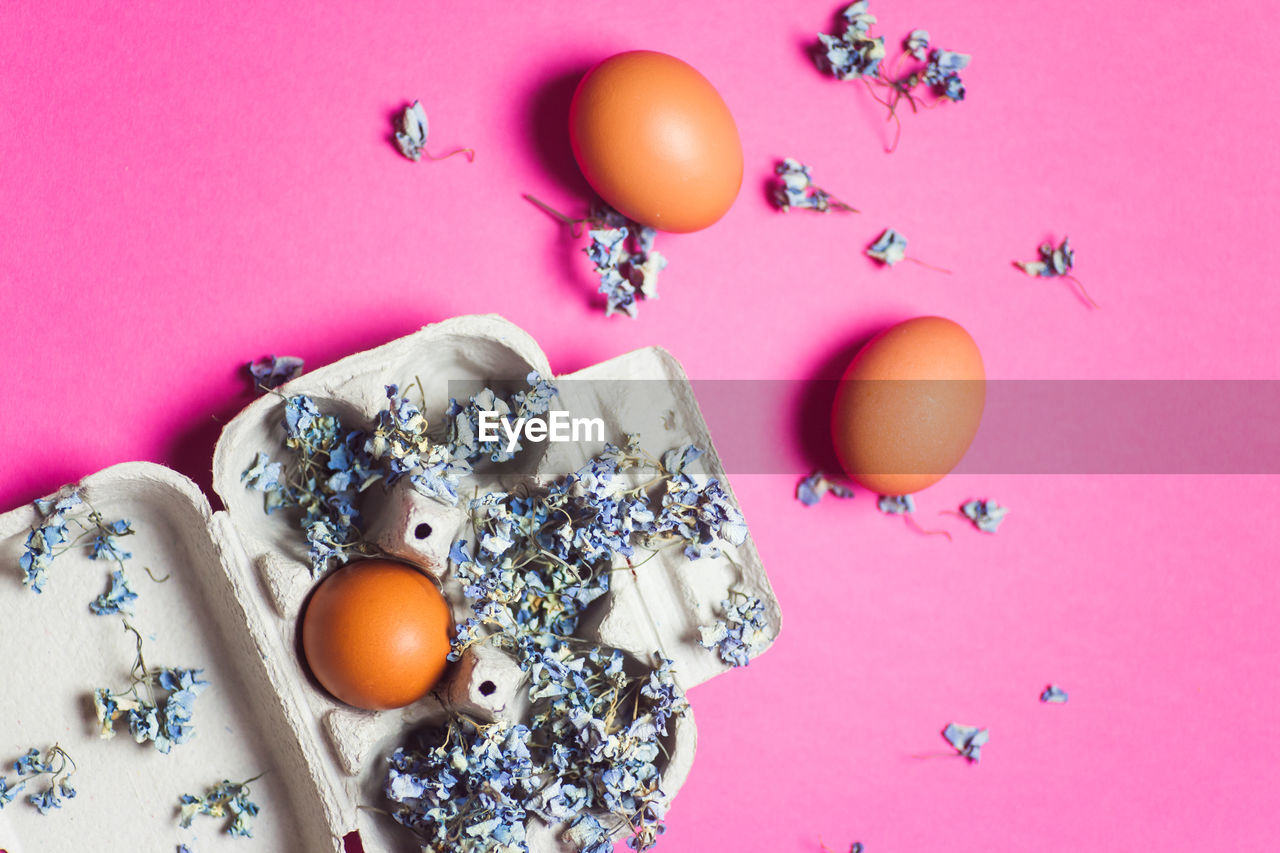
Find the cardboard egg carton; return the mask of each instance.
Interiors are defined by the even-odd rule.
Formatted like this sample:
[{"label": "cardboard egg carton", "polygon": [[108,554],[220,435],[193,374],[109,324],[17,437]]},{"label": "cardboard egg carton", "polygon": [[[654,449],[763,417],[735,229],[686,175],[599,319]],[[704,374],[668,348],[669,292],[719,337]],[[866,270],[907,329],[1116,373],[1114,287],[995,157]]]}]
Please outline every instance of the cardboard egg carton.
[{"label": "cardboard egg carton", "polygon": [[[263,808],[252,839],[215,838],[221,826],[211,820],[194,846],[203,852],[231,840],[237,850],[340,851],[343,836],[358,830],[369,853],[419,850],[410,834],[371,808],[381,807],[386,758],[415,729],[457,710],[479,717],[521,720],[527,711],[522,672],[505,653],[484,644],[471,648],[427,698],[400,710],[367,713],[336,702],[308,676],[299,654],[298,621],[313,585],[304,537],[288,511],[265,514],[261,494],[244,488],[240,477],[260,450],[284,460],[281,397],[266,394],[229,422],[214,451],[214,487],[226,510],[215,512],[191,481],[161,466],[139,463],[116,466],[85,479],[81,493],[108,517],[135,520],[134,559],[173,576],[159,586],[130,571],[139,598],[136,622],[150,635],[148,657],[161,665],[204,666],[213,685],[196,703],[197,737],[165,756],[123,734],[112,741],[93,740],[92,687],[125,685],[133,647],[117,620],[88,614],[86,603],[105,588],[106,568],[72,552],[58,558],[42,597],[21,586],[17,560],[36,511],[28,507],[0,516],[0,565],[13,566],[0,586],[0,604],[22,624],[40,627],[0,637],[2,660],[26,659],[0,692],[0,752],[60,741],[84,767],[76,777],[83,795],[54,816],[42,817],[24,803],[0,810],[0,849],[76,852],[110,826],[113,849],[146,849],[194,837],[176,829],[176,798],[225,778],[237,780],[271,769],[253,788]],[[718,558],[688,561],[678,549],[666,549],[633,571],[615,571],[609,594],[593,605],[578,634],[648,662],[655,651],[673,660],[678,682],[685,690],[729,669],[715,654],[698,644],[699,627],[713,624],[731,587],[764,600],[771,642],[781,628],[781,614],[750,537]],[[349,428],[369,425],[387,403],[385,385],[421,383],[428,420],[440,418],[459,379],[516,390],[532,369],[551,377],[548,360],[529,335],[499,316],[458,317],[303,375],[282,389],[284,395],[305,394]],[[561,395],[552,407],[605,422],[605,440],[619,444],[631,432],[655,455],[691,442],[707,451],[689,473],[717,477],[736,504],[687,379],[673,356],[649,347],[555,379]],[[466,499],[454,507],[415,492],[405,478],[387,491],[377,485],[365,493],[366,534],[383,552],[427,569],[438,579],[458,621],[471,615],[446,555],[456,537],[471,538]],[[543,484],[586,463],[604,443],[526,443],[518,464],[479,466],[461,493],[507,490],[520,481]],[[691,712],[676,722],[668,739],[662,789],[673,798],[692,768],[697,732]],[[534,853],[573,849],[558,827],[532,820],[528,842]],[[665,399],[628,393],[628,380],[658,380]]]}]

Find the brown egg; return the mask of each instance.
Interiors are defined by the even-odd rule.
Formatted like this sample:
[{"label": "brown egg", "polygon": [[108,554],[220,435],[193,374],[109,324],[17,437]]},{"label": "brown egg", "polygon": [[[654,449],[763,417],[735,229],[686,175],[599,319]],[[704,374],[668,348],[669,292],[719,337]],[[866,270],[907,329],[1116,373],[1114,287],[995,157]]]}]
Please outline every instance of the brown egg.
[{"label": "brown egg", "polygon": [[303,618],[302,637],[305,660],[316,678],[327,691],[343,702],[369,711],[403,707],[421,698],[435,685],[447,666],[452,621],[448,604],[432,580],[422,572],[406,564],[382,559],[370,559],[351,563],[324,578],[309,599]]},{"label": "brown egg", "polygon": [[844,375],[836,394],[832,425],[834,445],[844,469],[855,482],[876,493],[896,496],[914,493],[937,482],[959,463],[977,432],[985,403],[985,372],[978,347],[962,326],[941,317],[919,317],[900,323],[878,334],[859,351]]},{"label": "brown egg", "polygon": [[607,203],[632,220],[663,231],[686,232],[700,230],[719,220],[730,208],[740,188],[743,172],[743,153],[737,128],[725,102],[708,80],[686,62],[654,51],[630,51],[608,58],[589,71],[579,83],[570,108],[570,136],[575,157],[588,182]]}]

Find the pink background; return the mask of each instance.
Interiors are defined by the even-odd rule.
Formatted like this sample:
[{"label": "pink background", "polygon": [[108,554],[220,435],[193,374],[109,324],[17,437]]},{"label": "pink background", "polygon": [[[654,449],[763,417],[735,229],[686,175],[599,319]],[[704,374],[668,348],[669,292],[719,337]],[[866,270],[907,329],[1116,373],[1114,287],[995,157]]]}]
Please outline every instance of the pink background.
[{"label": "pink background", "polygon": [[[459,313],[499,311],[534,334],[563,372],[651,343],[667,346],[696,378],[816,378],[837,375],[859,341],[889,321],[936,312],[968,327],[997,378],[1278,378],[1274,257],[1280,178],[1274,56],[1280,9],[1264,3],[948,3],[908,0],[872,4],[890,43],[922,26],[943,46],[973,53],[967,102],[906,119],[899,151],[883,153],[886,125],[862,86],[823,78],[803,52],[836,11],[835,2],[417,3],[188,4],[6,3],[0,13],[0,284],[7,308],[0,348],[6,405],[0,413],[0,507],[10,508],[108,464],[139,458],[166,463],[204,483],[217,427],[249,399],[240,363],[267,352],[299,354],[313,367]],[[787,617],[778,645],[750,667],[693,691],[701,744],[691,780],[673,808],[662,851],[807,851],[861,839],[870,851],[1264,849],[1280,833],[1277,735],[1277,477],[953,476],[919,497],[922,521],[971,497],[994,497],[1014,510],[996,538],[941,518],[956,540],[919,536],[876,512],[870,496],[803,509],[790,476],[739,476],[733,480]],[[575,213],[587,199],[563,130],[569,94],[582,70],[612,52],[639,46],[674,53],[715,82],[738,120],[748,166],[742,194],[726,219],[703,233],[659,238],[671,265],[637,321],[602,317],[581,246],[519,197],[526,190]],[[779,215],[766,204],[764,184],[775,159],[790,154],[813,166],[819,183],[864,210],[862,216]],[[432,150],[470,144],[478,158],[411,165],[388,144],[389,115],[417,96],[433,118]],[[1024,278],[1009,263],[1066,232],[1079,250],[1077,271],[1103,309],[1089,312],[1063,284]],[[949,719],[992,729],[981,765],[911,757],[946,747],[937,733]],[[860,251],[887,225],[906,233],[914,256],[956,270],[950,277],[909,264],[880,271]],[[781,429],[798,472],[809,464],[793,411],[761,411],[761,429]],[[1067,706],[1041,706],[1037,694],[1051,680],[1071,692]]]}]

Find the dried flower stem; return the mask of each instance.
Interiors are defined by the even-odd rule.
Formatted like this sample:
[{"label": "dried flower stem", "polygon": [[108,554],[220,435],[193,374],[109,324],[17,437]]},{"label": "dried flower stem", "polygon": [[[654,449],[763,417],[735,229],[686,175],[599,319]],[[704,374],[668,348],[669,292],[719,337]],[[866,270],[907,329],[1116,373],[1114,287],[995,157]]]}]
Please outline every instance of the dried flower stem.
[{"label": "dried flower stem", "polygon": [[907,256],[905,259],[919,265],[935,271],[950,275],[953,274],[951,270],[939,267],[912,257]]},{"label": "dried flower stem", "polygon": [[1080,293],[1090,306],[1095,309],[1100,309],[1100,307],[1092,298],[1088,293],[1081,281],[1072,274],[1067,274],[1062,277],[1076,284],[1079,289]]},{"label": "dried flower stem", "polygon": [[571,226],[572,236],[576,238],[582,236],[582,225],[593,221],[589,217],[579,218],[573,218],[559,211],[530,194],[526,193],[522,196],[534,205],[563,223]]},{"label": "dried flower stem", "polygon": [[923,535],[942,535],[946,537],[949,542],[953,540],[951,534],[947,531],[938,529],[932,530],[926,529],[920,526],[915,520],[910,513],[903,513],[904,517],[908,526]]},{"label": "dried flower stem", "polygon": [[465,154],[469,162],[473,162],[475,157],[475,153],[474,149],[464,147],[456,149],[444,155],[433,155],[424,149],[421,152],[429,159],[435,161],[444,160],[459,154]]}]

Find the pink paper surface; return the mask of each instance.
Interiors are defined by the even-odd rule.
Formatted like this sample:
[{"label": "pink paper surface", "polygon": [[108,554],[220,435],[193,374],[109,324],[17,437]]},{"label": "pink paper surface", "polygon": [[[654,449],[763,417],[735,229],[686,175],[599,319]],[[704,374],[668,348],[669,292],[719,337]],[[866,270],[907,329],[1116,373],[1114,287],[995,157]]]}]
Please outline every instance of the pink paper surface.
[{"label": "pink paper surface", "polygon": [[[271,351],[320,365],[456,314],[497,311],[533,333],[560,373],[655,343],[669,349],[696,379],[834,379],[862,340],[885,324],[923,313],[952,317],[974,334],[994,379],[1280,379],[1275,327],[1280,308],[1271,255],[1277,244],[1280,115],[1268,63],[1280,30],[1280,9],[1266,4],[900,2],[872,4],[891,47],[913,27],[926,27],[941,46],[973,53],[966,102],[906,117],[897,153],[882,150],[892,131],[862,85],[824,78],[805,55],[817,32],[832,30],[837,4],[745,2],[262,4],[5,3],[0,14],[0,282],[7,315],[0,347],[6,405],[0,413],[0,507],[10,508],[112,463],[145,458],[170,465],[205,485],[219,425],[249,400],[242,362]],[[952,476],[919,497],[922,520],[951,529],[955,542],[918,535],[875,510],[873,495],[806,509],[794,500],[795,475],[733,477],[787,622],[776,647],[749,667],[692,691],[701,735],[697,760],[659,848],[670,852],[843,850],[856,838],[876,850],[1264,850],[1280,833],[1280,742],[1274,730],[1279,615],[1277,477]],[[739,123],[747,168],[734,209],[707,232],[659,237],[671,265],[637,320],[602,317],[582,245],[520,197],[526,191],[577,214],[589,196],[570,154],[564,120],[574,84],[586,67],[618,50],[642,47],[675,53],[717,85]],[[783,155],[809,163],[819,184],[863,210],[862,215],[777,214],[765,199],[772,164]],[[432,116],[432,151],[471,145],[478,157],[412,165],[389,144],[390,115],[416,97]],[[1009,264],[1067,233],[1079,251],[1077,273],[1103,309],[1090,312],[1064,283],[1026,278]],[[787,408],[730,428],[778,431],[781,455],[803,472],[810,454],[800,412]],[[950,720],[992,729],[981,764],[918,756],[946,750],[938,732]],[[912,264],[880,270],[861,251],[887,226],[907,234],[910,255],[955,271],[946,276]],[[1014,509],[994,538],[935,512],[988,496]],[[1051,681],[1070,691],[1066,706],[1040,705],[1037,695]]]}]

